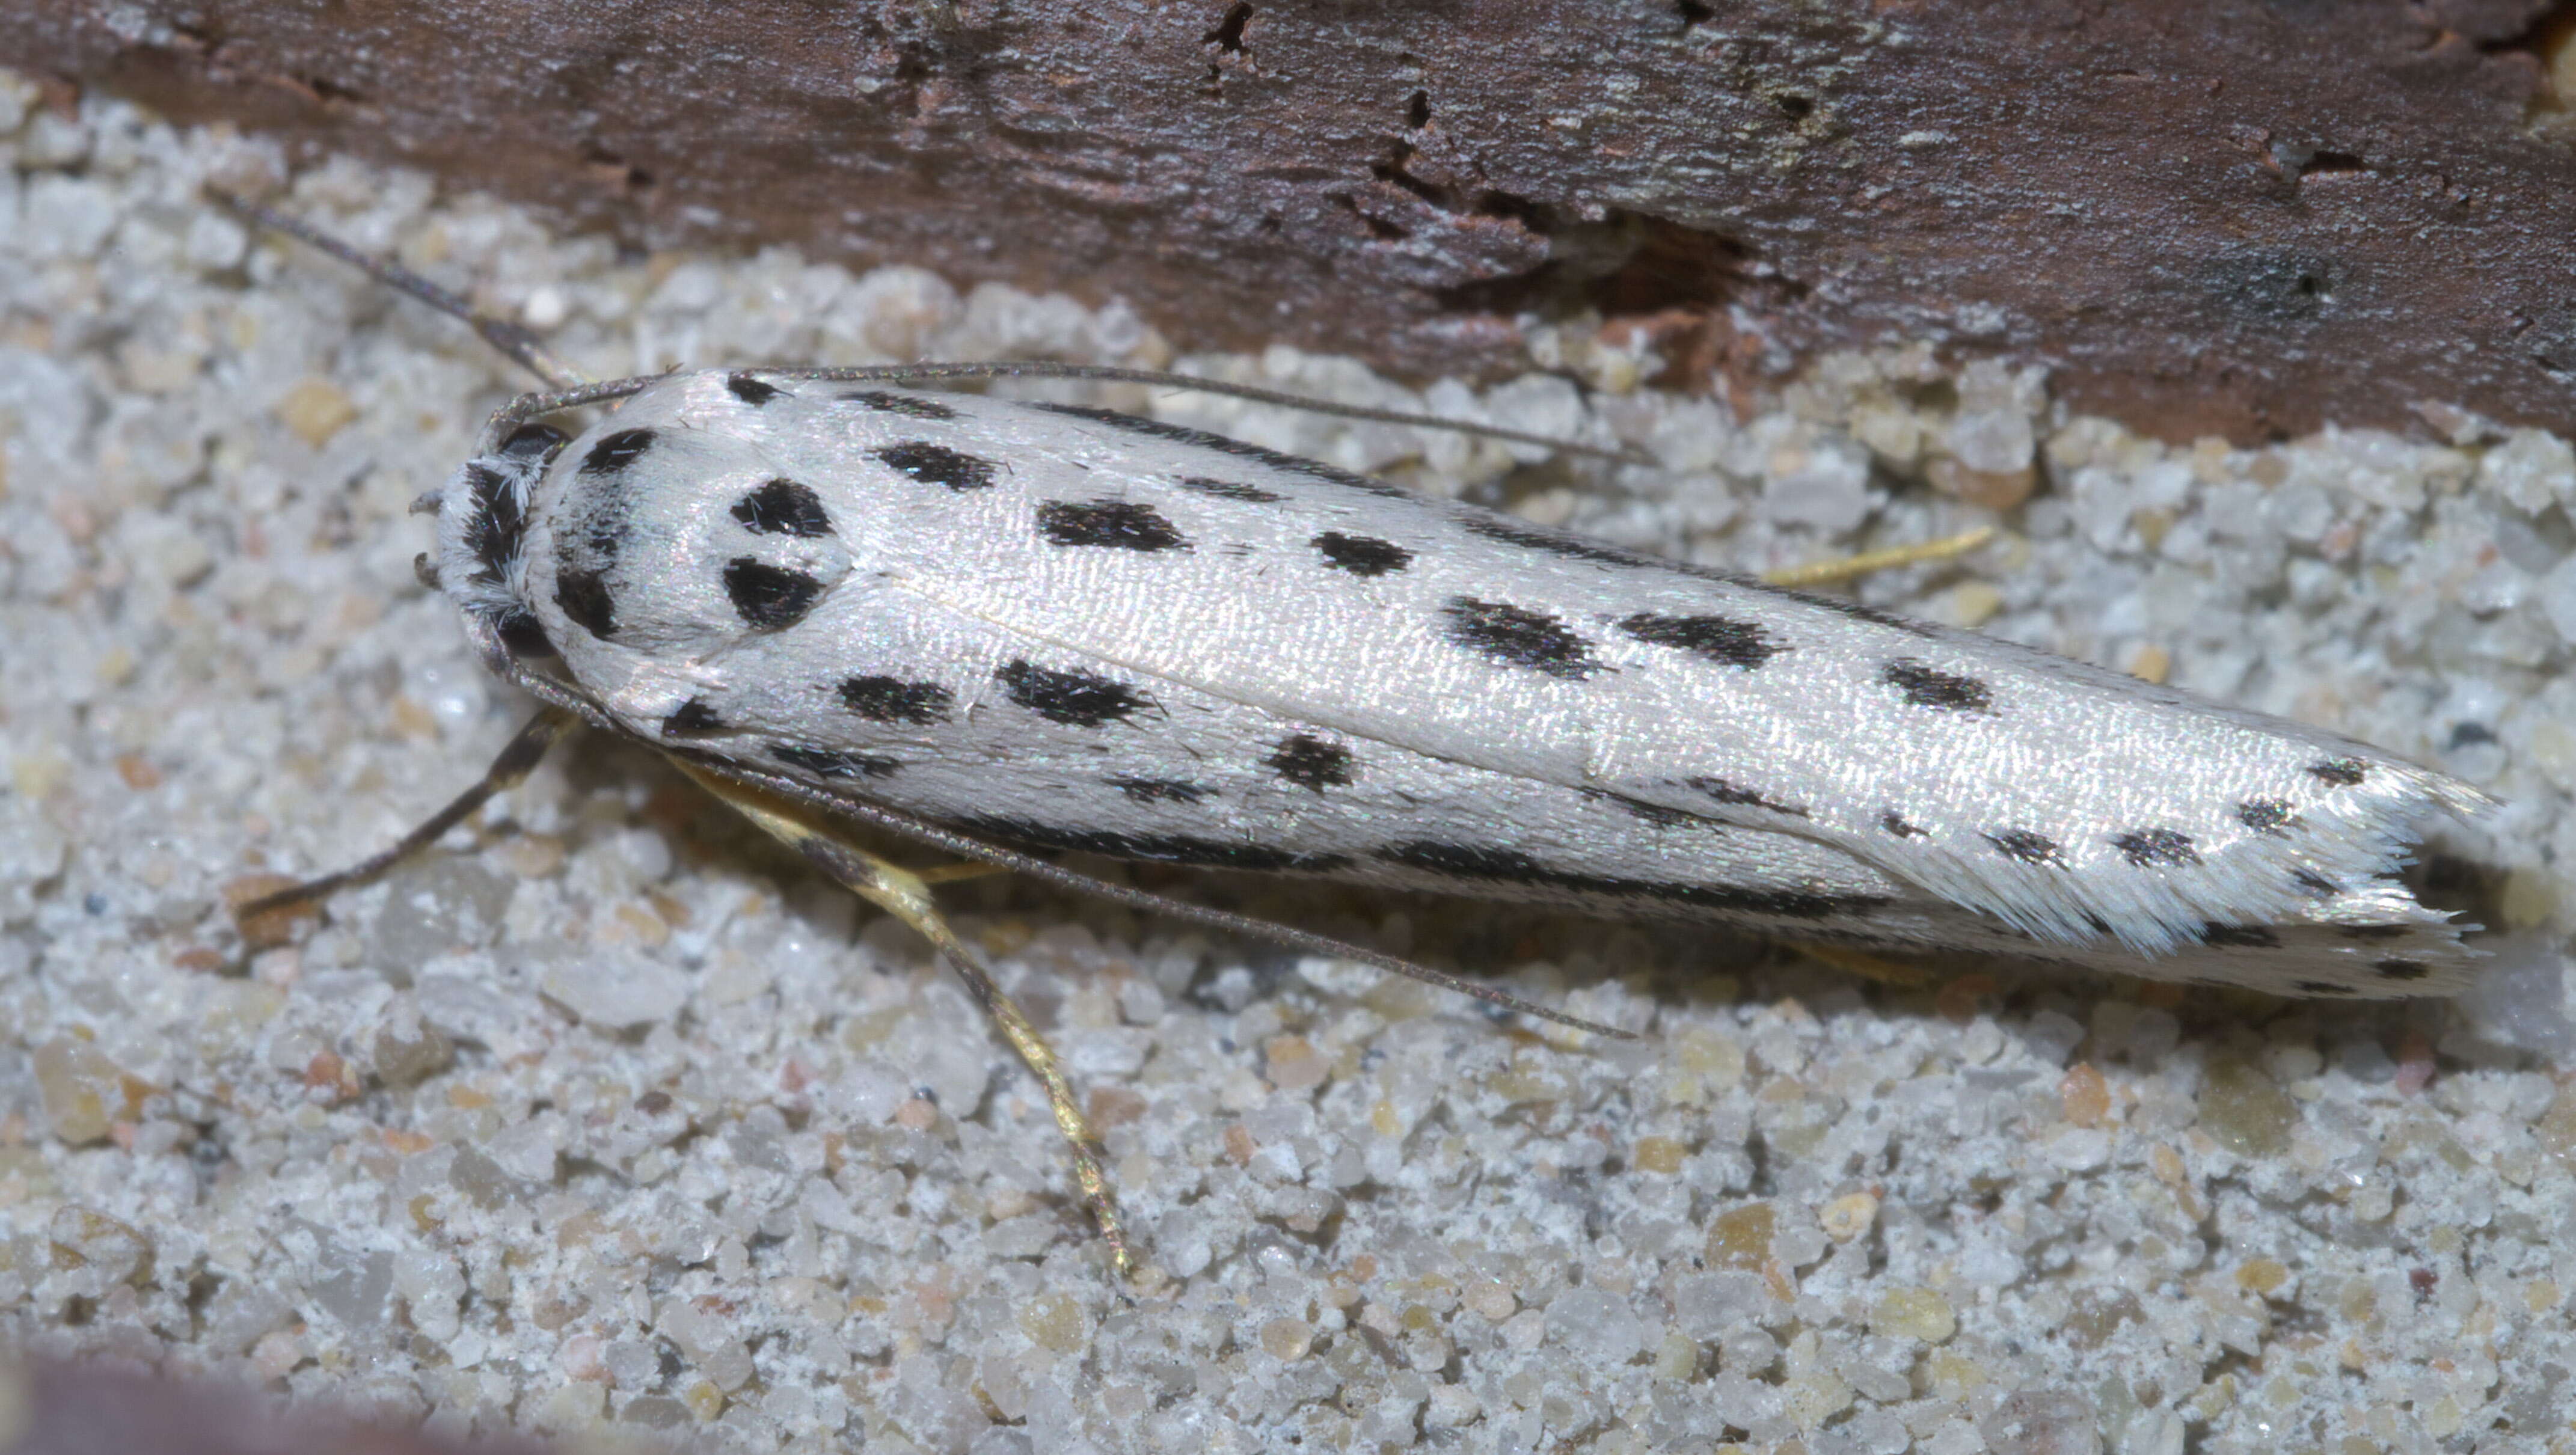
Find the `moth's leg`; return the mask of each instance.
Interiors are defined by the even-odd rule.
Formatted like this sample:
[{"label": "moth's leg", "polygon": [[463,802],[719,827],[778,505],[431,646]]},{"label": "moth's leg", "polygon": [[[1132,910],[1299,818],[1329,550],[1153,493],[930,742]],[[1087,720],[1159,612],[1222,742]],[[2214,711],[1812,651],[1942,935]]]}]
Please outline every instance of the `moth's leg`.
[{"label": "moth's leg", "polygon": [[503,748],[478,781],[386,849],[346,869],[252,898],[234,907],[235,922],[247,927],[264,918],[370,882],[427,848],[497,794],[518,786],[557,741],[581,721],[567,710],[547,706],[530,719]]},{"label": "moth's leg", "polygon": [[869,853],[803,818],[787,813],[770,797],[680,761],[680,766],[704,787],[858,895],[888,911],[925,937],[957,974],[1043,1086],[1059,1131],[1070,1146],[1077,1181],[1122,1276],[1133,1271],[1133,1260],[1105,1170],[1094,1150],[1099,1145],[1050,1046],[936,910],[925,877]]},{"label": "moth's leg", "polygon": [[1837,583],[1884,570],[1953,559],[1985,545],[1997,535],[1994,527],[1981,527],[1949,537],[1763,573],[1763,580],[1771,585],[1798,588]]}]

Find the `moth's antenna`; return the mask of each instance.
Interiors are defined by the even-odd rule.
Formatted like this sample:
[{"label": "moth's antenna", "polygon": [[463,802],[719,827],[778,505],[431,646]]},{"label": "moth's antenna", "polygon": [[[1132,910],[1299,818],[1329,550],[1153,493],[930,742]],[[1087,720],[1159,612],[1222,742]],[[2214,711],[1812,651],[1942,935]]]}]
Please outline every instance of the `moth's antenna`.
[{"label": "moth's antenna", "polygon": [[[1420,413],[1316,399],[1278,390],[1165,371],[1048,361],[930,362],[835,369],[785,368],[770,371],[823,379],[974,379],[1038,377],[1138,383],[1238,398],[1251,402],[1364,421],[1435,429],[1627,463],[1652,463],[1633,449],[1590,445],[1552,436]],[[535,375],[553,391],[575,391],[591,382],[549,350],[537,333],[515,322],[477,311],[465,298],[394,262],[364,252],[301,219],[210,185],[208,196],[255,223],[294,238],[472,327],[486,342]],[[615,394],[550,402],[557,408],[635,392],[629,388]]]},{"label": "moth's antenna", "polygon": [[994,362],[929,362],[837,368],[788,368],[769,371],[805,378],[840,381],[1030,377],[1137,383],[1214,394],[1263,404],[1352,419],[1439,430],[1629,463],[1652,463],[1630,449],[1589,445],[1557,437],[1422,413],[1317,399],[1288,392],[1200,376],[1119,366],[1043,361],[998,361]]},{"label": "moth's antenna", "polygon": [[529,371],[552,389],[565,389],[587,382],[584,376],[551,352],[536,333],[521,324],[477,311],[466,299],[391,261],[364,252],[303,220],[210,185],[205,192],[220,204],[265,228],[290,236],[365,273],[373,279],[468,324],[487,343]]}]

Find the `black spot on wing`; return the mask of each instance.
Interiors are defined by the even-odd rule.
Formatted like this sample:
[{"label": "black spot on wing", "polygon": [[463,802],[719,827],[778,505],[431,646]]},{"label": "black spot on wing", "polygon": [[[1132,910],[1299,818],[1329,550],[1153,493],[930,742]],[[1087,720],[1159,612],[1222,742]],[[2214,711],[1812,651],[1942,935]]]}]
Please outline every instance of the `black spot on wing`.
[{"label": "black spot on wing", "polygon": [[1102,781],[1118,789],[1130,800],[1141,803],[1170,803],[1194,805],[1211,796],[1214,790],[1185,780],[1149,778],[1114,774]]},{"label": "black spot on wing", "polygon": [[476,580],[497,584],[506,580],[509,564],[520,552],[526,522],[521,500],[508,475],[478,462],[467,465],[463,475],[468,493],[468,516],[463,537],[477,564]]},{"label": "black spot on wing", "polygon": [[899,761],[888,757],[853,753],[807,745],[777,744],[767,750],[772,758],[826,779],[838,780],[881,779],[894,775],[901,767]]},{"label": "black spot on wing", "polygon": [[726,386],[728,392],[745,404],[756,408],[766,404],[784,392],[775,386],[762,381],[747,372],[735,372],[727,375]]},{"label": "black spot on wing", "polygon": [[2196,865],[2202,860],[2190,836],[2169,828],[2151,827],[2132,830],[2111,836],[2110,841],[2132,865],[2140,867],[2174,867]]},{"label": "black spot on wing", "polygon": [[950,689],[936,682],[906,681],[882,674],[845,678],[836,689],[844,706],[865,720],[882,723],[936,724],[947,719],[955,697]]},{"label": "black spot on wing", "polygon": [[1430,840],[1410,840],[1388,844],[1373,852],[1376,859],[1457,879],[1545,886],[1586,894],[1684,904],[1717,911],[1819,920],[1863,913],[1887,904],[1885,897],[1639,880],[1557,870],[1519,850]]},{"label": "black spot on wing", "polygon": [[2333,897],[2343,892],[2338,884],[2310,870],[2302,868],[2293,871],[2293,882],[2311,893],[2321,897]]},{"label": "black spot on wing", "polygon": [[2382,978],[2400,981],[2412,981],[2427,978],[2431,973],[2430,967],[2420,961],[2397,958],[2374,961],[2372,968]]},{"label": "black spot on wing", "polygon": [[2201,926],[2202,943],[2218,947],[2273,949],[2280,947],[2281,942],[2276,932],[2266,927],[2253,925],[2228,925],[2212,921]]},{"label": "black spot on wing", "polygon": [[1184,489],[1218,498],[1257,504],[1276,503],[1286,498],[1280,494],[1253,486],[1207,477],[1186,476],[1177,478],[1175,483]]},{"label": "black spot on wing", "polygon": [[703,698],[691,697],[667,715],[661,725],[661,734],[667,737],[678,737],[721,731],[725,726],[720,716]]},{"label": "black spot on wing", "polygon": [[995,463],[926,441],[907,441],[874,450],[874,458],[915,481],[943,486],[957,492],[991,488],[995,482]]},{"label": "black spot on wing", "polygon": [[1395,486],[1328,465],[1204,431],[1094,407],[1040,402],[1030,407],[1061,415],[1080,418],[1140,435],[1193,446],[1256,461],[1274,468],[1381,496],[1411,499],[1411,493]]},{"label": "black spot on wing", "polygon": [[1327,786],[1346,786],[1354,781],[1354,757],[1347,747],[1304,733],[1298,733],[1281,740],[1264,763],[1279,779],[1321,794]]},{"label": "black spot on wing", "polygon": [[1688,786],[1706,795],[1716,802],[1728,806],[1753,807],[1780,814],[1805,818],[1810,816],[1807,809],[1778,802],[1757,791],[1722,778],[1710,777],[1694,777],[1687,780]]},{"label": "black spot on wing", "polygon": [[958,821],[953,826],[967,833],[1032,847],[1087,852],[1117,858],[1261,872],[1331,873],[1350,866],[1349,856],[1329,853],[1302,853],[1265,845],[1174,834],[1132,833],[1051,825],[1023,819],[987,816]]},{"label": "black spot on wing", "polygon": [[783,568],[747,556],[733,559],[725,568],[722,579],[729,598],[742,620],[754,629],[766,631],[784,630],[802,620],[822,591],[822,582],[804,572]]},{"label": "black spot on wing", "polygon": [[1151,696],[1122,682],[1085,672],[1061,672],[1039,667],[1023,659],[1016,659],[997,670],[996,676],[1013,702],[1052,722],[1095,729],[1157,706]]},{"label": "black spot on wing", "polygon": [[2337,787],[2358,786],[2365,781],[2369,765],[2362,760],[2350,757],[2339,757],[2309,765],[2304,771],[2327,785]]},{"label": "black spot on wing", "polygon": [[608,639],[615,631],[615,611],[612,597],[602,574],[596,571],[564,568],[558,564],[555,597],[556,606],[571,620],[597,639]]},{"label": "black spot on wing", "polygon": [[1775,656],[1790,650],[1760,624],[1714,615],[1671,616],[1639,612],[1618,622],[1618,629],[1630,637],[1654,645],[1685,651],[1717,664],[1749,670],[1758,668]]},{"label": "black spot on wing", "polygon": [[601,439],[585,456],[577,471],[583,474],[603,474],[621,470],[643,455],[655,442],[656,432],[648,427],[615,432]]},{"label": "black spot on wing", "polygon": [[2304,993],[2319,996],[2349,996],[2359,993],[2352,988],[2338,983],[2314,980],[2301,980],[2294,983],[2294,988]]},{"label": "black spot on wing", "polygon": [[1881,681],[1897,689],[1909,705],[1965,713],[1992,713],[1994,696],[1988,685],[1978,679],[1941,672],[1916,659],[1895,659],[1882,668]]},{"label": "black spot on wing", "polygon": [[2382,941],[2404,938],[2412,933],[2412,927],[2400,924],[2375,924],[2371,925],[2350,925],[2338,927],[2337,932],[2343,938],[2359,941]]},{"label": "black spot on wing", "polygon": [[1901,838],[1916,838],[1929,836],[1930,831],[1913,824],[1896,811],[1887,809],[1880,817],[1879,824],[1884,831]]},{"label": "black spot on wing", "polygon": [[2008,829],[1999,833],[1982,835],[1998,853],[2022,863],[2065,867],[2065,860],[2060,846],[2046,836],[2024,829]]},{"label": "black spot on wing", "polygon": [[1413,559],[1413,552],[1385,540],[1326,530],[1309,541],[1323,556],[1327,568],[1345,571],[1357,576],[1370,577],[1401,570]]},{"label": "black spot on wing", "polygon": [[1588,643],[1551,614],[1504,603],[1482,601],[1464,596],[1451,598],[1444,608],[1450,640],[1503,665],[1533,670],[1552,677],[1580,680],[1604,666],[1592,657]]},{"label": "black spot on wing", "polygon": [[839,400],[872,410],[920,420],[943,421],[957,419],[959,411],[949,405],[916,395],[880,390],[862,390],[840,394]]},{"label": "black spot on wing", "polygon": [[1188,541],[1170,521],[1146,504],[1112,499],[1085,502],[1047,501],[1040,503],[1035,520],[1039,534],[1052,545],[1071,547],[1095,547],[1147,552],[1191,549]]},{"label": "black spot on wing", "polygon": [[1460,524],[1470,534],[1531,550],[1562,557],[1628,567],[1653,566],[1663,563],[1624,549],[1485,512],[1461,513]]},{"label": "black spot on wing", "polygon": [[2253,799],[2238,803],[2236,812],[2239,819],[2246,827],[2258,833],[2278,835],[2297,818],[2295,810],[2291,803],[2276,799]]},{"label": "black spot on wing", "polygon": [[754,534],[782,534],[809,539],[834,535],[832,522],[820,499],[810,487],[792,480],[776,477],[743,496],[731,509],[730,515]]}]

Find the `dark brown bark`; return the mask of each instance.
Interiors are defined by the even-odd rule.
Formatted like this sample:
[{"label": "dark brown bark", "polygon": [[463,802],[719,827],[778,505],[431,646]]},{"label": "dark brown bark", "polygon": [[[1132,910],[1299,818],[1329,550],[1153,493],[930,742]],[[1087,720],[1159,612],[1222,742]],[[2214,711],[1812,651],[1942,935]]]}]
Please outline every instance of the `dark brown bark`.
[{"label": "dark brown bark", "polygon": [[1125,297],[1185,346],[1287,340],[1422,374],[1497,367],[1514,353],[1517,313],[1583,304],[1650,318],[1685,353],[1744,382],[1831,347],[1931,337],[1953,355],[2048,360],[2071,401],[2165,435],[2258,438],[2334,420],[2403,428],[2418,401],[2454,402],[2508,421],[2576,431],[2576,128],[2545,80],[2553,59],[2576,92],[2576,4],[2546,0],[2167,0],[2163,3],[1792,0],[1347,0],[1343,3],[935,0],[898,4],[565,5],[17,0],[0,15],[0,59],[135,96],[181,119],[225,117],[308,144],[403,161],[647,241],[785,241],[849,263],[918,261],[954,276]]}]

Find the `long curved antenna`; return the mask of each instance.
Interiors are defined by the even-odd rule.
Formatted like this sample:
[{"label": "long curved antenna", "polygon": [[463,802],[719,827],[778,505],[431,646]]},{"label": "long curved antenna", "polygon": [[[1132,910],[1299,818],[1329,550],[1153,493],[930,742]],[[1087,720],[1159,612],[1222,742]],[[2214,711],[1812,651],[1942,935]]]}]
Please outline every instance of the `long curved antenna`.
[{"label": "long curved antenna", "polygon": [[298,218],[210,185],[206,193],[225,207],[266,228],[280,232],[357,269],[378,282],[468,324],[488,344],[529,371],[551,388],[560,389],[583,383],[584,376],[552,353],[533,330],[509,320],[477,311],[465,298],[398,264],[364,252]]},{"label": "long curved antenna", "polygon": [[[1220,395],[1257,403],[1358,420],[1447,431],[1587,456],[1636,463],[1648,462],[1634,450],[1597,446],[1513,429],[1419,413],[1315,399],[1283,391],[1167,371],[1046,361],[935,362],[839,367],[785,366],[759,370],[796,377],[836,381],[952,380],[1027,377],[1137,383]],[[264,227],[292,237],[395,290],[466,323],[487,343],[537,377],[550,391],[515,400],[508,411],[516,419],[632,395],[656,380],[653,375],[594,384],[551,351],[534,331],[513,321],[477,311],[468,300],[399,264],[365,252],[299,218],[210,185],[205,192],[223,206]]]}]

